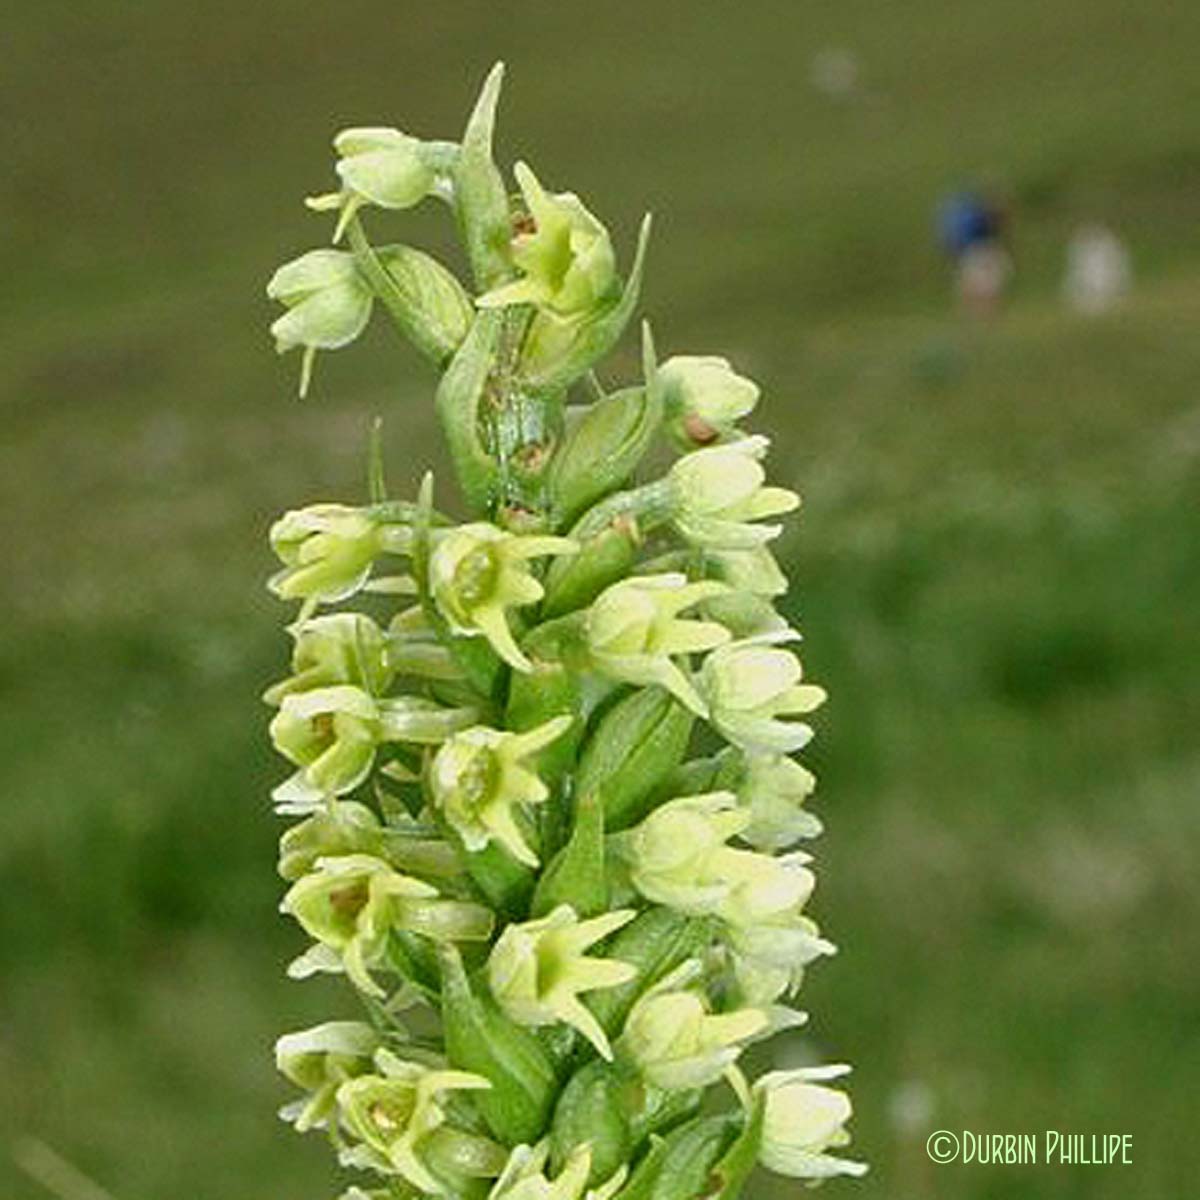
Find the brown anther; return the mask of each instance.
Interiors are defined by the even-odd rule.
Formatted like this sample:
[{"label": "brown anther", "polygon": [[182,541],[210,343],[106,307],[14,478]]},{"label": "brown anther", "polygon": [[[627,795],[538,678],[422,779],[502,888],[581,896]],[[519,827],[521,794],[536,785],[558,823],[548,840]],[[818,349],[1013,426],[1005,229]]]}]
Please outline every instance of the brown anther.
[{"label": "brown anther", "polygon": [[622,514],[615,517],[610,524],[613,531],[627,538],[632,543],[636,545],[640,544],[642,539],[636,518],[630,514]]},{"label": "brown anther", "polygon": [[514,236],[528,236],[536,232],[536,223],[531,214],[522,211],[513,215],[512,220],[512,228]]},{"label": "brown anther", "polygon": [[334,737],[335,731],[334,718],[332,713],[319,713],[311,718],[311,726],[315,734],[322,739]]},{"label": "brown anther", "polygon": [[687,414],[683,419],[684,430],[690,440],[699,445],[708,445],[719,437],[719,431],[695,414]]},{"label": "brown anther", "polygon": [[517,450],[515,457],[523,469],[531,473],[535,473],[541,470],[548,457],[548,449],[543,443],[529,443]]},{"label": "brown anther", "polygon": [[359,883],[345,888],[333,890],[329,894],[329,904],[334,911],[343,916],[355,916],[366,904],[368,896],[368,889],[365,884]]}]

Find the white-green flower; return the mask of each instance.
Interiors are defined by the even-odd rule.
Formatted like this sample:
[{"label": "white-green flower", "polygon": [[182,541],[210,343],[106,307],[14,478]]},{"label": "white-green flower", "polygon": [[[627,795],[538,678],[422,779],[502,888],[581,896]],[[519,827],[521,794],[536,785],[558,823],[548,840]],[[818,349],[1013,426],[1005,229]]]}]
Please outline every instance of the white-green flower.
[{"label": "white-green flower", "polygon": [[334,249],[317,249],[309,252],[279,268],[268,282],[267,295],[288,310],[271,325],[270,331],[281,354],[298,347],[303,349],[300,395],[307,393],[316,351],[339,349],[357,339],[369,321],[374,297],[370,286],[359,271],[352,254]]},{"label": "white-green flower", "polygon": [[630,1012],[616,1051],[633,1062],[647,1082],[666,1090],[704,1088],[717,1081],[737,1059],[746,1044],[760,1036],[771,1027],[771,1016],[762,1009],[746,1008],[713,1015],[699,994],[683,988],[697,975],[699,965],[691,961],[641,997]]},{"label": "white-green flower", "polygon": [[866,1164],[838,1158],[827,1152],[849,1144],[850,1138],[845,1126],[852,1114],[851,1100],[844,1092],[823,1086],[821,1082],[842,1076],[851,1070],[845,1064],[768,1073],[758,1080],[752,1089],[765,1100],[763,1134],[759,1154],[761,1163],[774,1172],[801,1179],[818,1180],[838,1175],[862,1176],[867,1170]]},{"label": "white-green flower", "polygon": [[799,839],[816,837],[823,830],[820,820],[801,806],[817,785],[815,776],[797,762],[780,754],[750,754],[746,758],[743,776],[737,788],[738,803],[749,812],[750,822],[740,834],[742,839],[759,850],[785,849]]},{"label": "white-green flower", "polygon": [[542,598],[545,590],[530,570],[529,561],[543,556],[577,553],[578,544],[567,538],[547,536],[521,536],[504,531],[489,523],[477,522],[439,534],[430,562],[431,589],[439,608],[455,632],[464,636],[485,636],[499,656],[516,669],[528,673],[533,666],[517,645],[508,623],[507,609],[533,604]]},{"label": "white-green flower", "polygon": [[658,807],[635,828],[610,839],[610,843],[628,867],[632,883],[644,898],[694,916],[712,914],[728,894],[731,886],[721,865],[730,852],[724,844],[746,826],[749,815],[739,810],[733,793],[718,792],[674,799]]},{"label": "white-green flower", "polygon": [[431,1169],[427,1156],[431,1138],[441,1130],[449,1129],[446,1105],[446,1093],[490,1088],[488,1080],[469,1072],[435,1068],[403,1060],[384,1050],[375,1056],[379,1073],[361,1076],[344,1083],[336,1094],[343,1127],[361,1143],[341,1156],[347,1165],[367,1167],[388,1175],[398,1175],[422,1193],[435,1196],[446,1194],[446,1186]]},{"label": "white-green flower", "polygon": [[629,1173],[627,1167],[620,1168],[613,1176],[598,1187],[589,1188],[587,1184],[592,1162],[591,1146],[588,1142],[575,1146],[568,1155],[558,1175],[552,1180],[545,1174],[550,1152],[549,1138],[534,1146],[518,1145],[511,1152],[504,1169],[489,1194],[488,1200],[609,1200],[620,1188]]},{"label": "white-green flower", "polygon": [[620,961],[585,956],[586,950],[635,918],[633,910],[621,910],[581,922],[570,905],[560,905],[544,918],[507,926],[488,959],[488,977],[492,994],[508,1015],[520,1024],[539,1026],[563,1021],[583,1034],[604,1058],[613,1057],[608,1039],[595,1017],[579,999],[580,993],[626,983],[637,974],[636,968]]},{"label": "white-green flower", "polygon": [[748,851],[726,850],[722,870],[730,888],[714,912],[722,919],[723,934],[733,957],[734,972],[749,1003],[764,1003],[799,987],[805,966],[816,959],[836,952],[836,947],[821,936],[818,926],[803,911],[814,889],[815,878],[806,865],[809,856],[799,853],[773,857]]},{"label": "white-green flower", "polygon": [[455,732],[472,724],[476,716],[475,709],[445,709],[429,699],[408,696],[381,700],[352,685],[337,685],[284,696],[269,731],[276,749],[299,768],[295,775],[274,791],[279,811],[307,813],[324,797],[341,795],[353,790],[369,776],[379,746],[386,741],[436,745]]},{"label": "white-green flower", "polygon": [[657,378],[663,394],[668,428],[676,444],[686,451],[737,434],[737,422],[752,412],[758,401],[760,390],[752,380],[737,374],[724,357],[682,355],[669,358],[659,366]]},{"label": "white-green flower", "polygon": [[725,590],[725,586],[712,580],[690,583],[683,574],[670,573],[635,577],[610,586],[594,602],[586,616],[587,645],[592,663],[600,673],[618,681],[644,686],[654,684],[664,687],[697,715],[706,715],[705,705],[689,677],[674,660],[677,656],[706,651],[729,641],[730,633],[716,622],[679,618],[679,613]]},{"label": "white-green flower", "polygon": [[365,805],[350,801],[330,800],[314,811],[312,815],[290,827],[281,835],[278,871],[283,880],[293,882],[312,870],[318,859],[359,853],[381,856],[385,843],[385,833],[377,815]]},{"label": "white-green flower", "polygon": [[536,867],[540,861],[523,836],[516,817],[526,806],[544,803],[550,791],[527,762],[560,737],[572,725],[572,718],[563,715],[524,733],[504,732],[479,725],[452,736],[439,748],[430,773],[434,801],[469,851],[479,851],[495,840],[520,862]]},{"label": "white-green flower", "polygon": [[285,696],[325,686],[348,684],[360,687],[373,695],[379,695],[386,689],[392,678],[387,652],[387,639],[376,623],[364,614],[346,612],[312,618],[292,627],[290,631],[295,641],[292,659],[293,675],[269,688],[263,697],[270,704],[279,704]]},{"label": "white-green flower", "polygon": [[529,167],[520,161],[514,169],[533,228],[517,235],[512,244],[512,258],[523,278],[491,291],[477,300],[480,307],[496,307],[528,302],[561,317],[570,317],[593,308],[610,297],[616,285],[615,259],[608,232],[573,193],[548,194]]},{"label": "white-green flower", "polygon": [[407,525],[381,522],[364,510],[339,504],[319,504],[286,513],[272,525],[269,535],[272,549],[285,566],[268,580],[271,592],[283,599],[303,599],[306,603],[302,616],[308,616],[307,610],[319,603],[332,603],[349,598],[366,585],[376,559],[385,554],[406,554],[411,547],[412,533]]},{"label": "white-green flower", "polygon": [[[334,954],[355,986],[368,995],[383,996],[383,991],[369,972],[386,964],[388,940],[392,930],[404,930],[442,941],[479,940],[489,937],[494,919],[491,910],[473,902],[442,899],[434,886],[395,871],[386,861],[364,853],[318,859],[312,872],[303,876],[289,889],[281,904],[281,911],[292,916],[321,947]],[[325,953],[314,959],[301,959],[296,972],[307,973],[310,967],[321,970],[329,960]]]},{"label": "white-green flower", "polygon": [[336,1092],[341,1083],[372,1070],[372,1058],[381,1045],[380,1036],[370,1025],[352,1021],[333,1021],[280,1037],[275,1044],[276,1068],[291,1082],[309,1094],[306,1098],[285,1106],[279,1114],[300,1132],[325,1126],[336,1109]]},{"label": "white-green flower", "polygon": [[676,507],[673,523],[680,535],[696,546],[718,550],[749,550],[763,545],[781,533],[782,526],[757,524],[761,519],[790,512],[799,506],[800,498],[790,490],[765,485],[765,472],[761,464],[769,445],[768,438],[756,436],[691,452],[680,459],[671,468],[669,477],[675,489]]},{"label": "white-green flower", "polygon": [[806,715],[822,705],[827,695],[819,686],[802,683],[802,666],[796,655],[776,644],[782,640],[794,640],[795,634],[770,634],[729,643],[708,654],[701,669],[699,684],[713,724],[728,740],[750,753],[791,753],[805,746],[814,733],[808,724],[783,718]]}]

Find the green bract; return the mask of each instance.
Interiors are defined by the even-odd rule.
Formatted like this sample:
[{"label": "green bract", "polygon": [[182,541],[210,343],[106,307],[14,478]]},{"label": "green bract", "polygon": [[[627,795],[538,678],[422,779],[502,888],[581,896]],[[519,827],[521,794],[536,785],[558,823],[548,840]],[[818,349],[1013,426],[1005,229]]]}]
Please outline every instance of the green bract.
[{"label": "green bract", "polygon": [[[635,319],[648,247],[647,217],[627,276],[621,277],[606,225],[571,192],[550,193],[523,163],[509,179],[492,157],[502,69],[495,67],[457,140],[425,141],[386,125],[345,129],[335,138],[337,191],[310,201],[346,248],[313,250],[276,271],[267,290],[287,310],[271,326],[279,349],[302,348],[306,388],[315,352],[351,342],[377,310],[437,378],[428,389],[456,479],[457,499],[426,475],[415,495],[389,495],[379,423],[369,445],[366,503],[317,503],[286,512],[269,530],[279,567],[268,587],[290,606],[291,670],[266,690],[272,744],[293,770],[273,791],[276,811],[295,820],[279,839],[284,911],[308,940],[288,973],[344,975],[353,1008],[340,1018],[279,1038],[275,1061],[294,1091],[282,1114],[299,1130],[322,1129],[355,1179],[343,1200],[735,1200],[755,1163],[808,1181],[866,1169],[832,1153],[847,1142],[848,1097],[822,1083],[849,1068],[808,1068],[744,1080],[738,1060],[748,1045],[805,1021],[786,1001],[801,985],[806,965],[835,952],[808,912],[816,882],[809,857],[791,847],[822,832],[806,806],[816,780],[794,757],[814,733],[803,720],[825,697],[804,679],[780,598],[789,585],[768,546],[800,498],[767,480],[768,439],[744,431],[761,389],[719,356],[659,356],[644,321],[638,374],[623,378],[602,362]],[[367,223],[395,221],[431,195],[452,211],[468,271],[458,273],[403,241],[376,241]],[[388,428],[406,436],[421,423],[405,412]]]}]

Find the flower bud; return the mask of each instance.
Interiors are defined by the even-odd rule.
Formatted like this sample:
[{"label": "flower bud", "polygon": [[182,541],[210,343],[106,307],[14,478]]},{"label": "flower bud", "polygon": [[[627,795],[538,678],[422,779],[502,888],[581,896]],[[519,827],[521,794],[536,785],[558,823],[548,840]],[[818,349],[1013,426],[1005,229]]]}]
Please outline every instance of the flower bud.
[{"label": "flower bud", "polygon": [[724,935],[733,956],[734,974],[748,1003],[765,1003],[799,987],[805,966],[816,958],[837,952],[835,946],[821,937],[817,925],[802,912],[816,881],[805,865],[809,857],[798,853],[775,858],[747,851],[727,850],[722,868],[731,888],[716,910],[724,925]]},{"label": "flower bud", "polygon": [[762,1010],[749,1008],[714,1015],[709,1012],[700,996],[691,991],[673,989],[695,976],[694,962],[643,996],[633,1007],[616,1050],[631,1059],[648,1082],[665,1090],[704,1088],[717,1081],[742,1052],[743,1044],[770,1028],[770,1017]]},{"label": "flower bud", "polygon": [[376,1057],[380,1072],[351,1079],[338,1088],[337,1101],[345,1129],[361,1143],[342,1157],[345,1164],[372,1168],[387,1175],[399,1175],[424,1194],[443,1195],[447,1188],[432,1170],[428,1158],[431,1144],[441,1130],[452,1131],[447,1122],[445,1093],[458,1090],[488,1089],[489,1081],[468,1072],[433,1068],[401,1059],[383,1050]]},{"label": "flower bud", "polygon": [[657,685],[666,689],[697,715],[706,715],[705,705],[689,678],[673,660],[673,656],[708,650],[729,640],[728,630],[712,622],[679,619],[676,614],[725,589],[716,582],[689,583],[683,574],[664,574],[632,578],[608,587],[595,601],[586,617],[588,649],[595,669],[609,678],[641,686]]},{"label": "flower bud", "polygon": [[344,600],[364,588],[376,559],[383,553],[401,554],[407,552],[411,544],[411,532],[407,525],[379,521],[364,510],[337,504],[320,504],[288,512],[272,525],[269,536],[272,548],[285,567],[269,580],[269,590],[282,599],[303,599],[307,607]]},{"label": "flower bud", "polygon": [[388,209],[407,209],[417,205],[434,190],[438,175],[421,141],[394,128],[366,127],[342,130],[334,139],[334,147],[340,159],[335,168],[345,188],[360,200]]},{"label": "flower bud", "polygon": [[335,1021],[280,1037],[275,1044],[276,1068],[291,1082],[308,1093],[307,1099],[286,1106],[279,1114],[300,1132],[325,1126],[330,1115],[336,1110],[336,1090],[346,1080],[368,1072],[372,1066],[372,1057],[381,1044],[379,1034],[371,1027],[361,1022]]},{"label": "flower bud", "polygon": [[462,526],[438,537],[430,562],[431,589],[439,608],[455,632],[465,636],[485,636],[497,654],[517,670],[529,672],[531,664],[516,643],[508,624],[506,609],[532,604],[541,599],[544,590],[527,565],[530,559],[549,555],[574,553],[578,547],[570,539],[545,536],[517,536],[482,522]]},{"label": "flower bud", "polygon": [[383,989],[371,978],[370,970],[386,965],[389,934],[394,930],[404,930],[441,940],[479,940],[489,936],[494,915],[487,908],[470,902],[439,899],[439,892],[431,885],[396,872],[386,861],[363,853],[318,859],[314,871],[298,880],[288,891],[281,904],[281,911],[293,916],[312,938],[337,955],[352,983],[367,995],[384,996]]},{"label": "flower bud", "polygon": [[544,803],[550,791],[526,762],[568,730],[573,718],[557,717],[526,733],[503,732],[478,725],[453,736],[442,745],[433,762],[431,777],[434,801],[469,851],[480,851],[492,841],[499,842],[516,860],[530,866],[538,866],[538,856],[527,844],[515,817],[525,806]]},{"label": "flower bud", "polygon": [[283,304],[289,310],[273,322],[270,330],[280,355],[295,347],[303,347],[300,395],[307,392],[316,351],[337,349],[355,340],[368,323],[373,305],[373,292],[359,271],[352,254],[332,249],[312,250],[279,268],[267,284],[268,298]]},{"label": "flower bud", "polygon": [[767,851],[787,848],[799,839],[815,837],[823,830],[819,819],[801,807],[816,786],[815,776],[798,763],[782,755],[767,754],[747,756],[742,778],[737,788],[739,804],[750,813],[750,822],[740,833],[741,838],[756,849]]},{"label": "flower bud", "polygon": [[[728,886],[715,911],[729,925],[742,930],[755,930],[769,924],[782,935],[786,926],[798,916],[814,890],[815,877],[805,864],[810,860],[809,856],[800,852],[776,857],[748,850],[724,849],[717,862],[717,871]],[[780,950],[778,957],[782,960],[786,952]]]},{"label": "flower bud", "polygon": [[518,162],[514,170],[533,229],[519,234],[512,243],[512,257],[523,278],[490,291],[476,301],[482,307],[499,307],[527,302],[563,318],[591,310],[610,297],[616,285],[615,260],[608,232],[573,193],[548,194],[526,163]]},{"label": "flower bud", "polygon": [[759,388],[753,381],[737,374],[725,358],[713,356],[685,356],[671,357],[661,365],[660,372],[669,431],[676,444],[683,450],[690,450],[737,434],[736,423],[755,409],[759,396]]},{"label": "flower bud", "polygon": [[852,1114],[851,1102],[844,1092],[822,1086],[817,1082],[836,1078],[849,1072],[849,1066],[833,1066],[773,1072],[759,1078],[753,1092],[765,1098],[762,1139],[759,1154],[761,1163],[771,1171],[800,1179],[817,1180],[841,1174],[860,1176],[867,1172],[866,1164],[838,1158],[827,1153],[828,1149],[844,1147],[851,1139],[844,1126]]},{"label": "flower bud", "polygon": [[759,519],[789,512],[800,506],[799,497],[790,490],[764,485],[765,475],[761,462],[770,443],[767,438],[759,436],[695,451],[676,461],[669,476],[675,487],[677,507],[673,523],[681,536],[695,545],[718,550],[752,550],[779,535],[782,526],[752,524]]},{"label": "flower bud", "polygon": [[544,918],[507,926],[488,959],[488,977],[492,993],[503,1010],[518,1023],[537,1026],[563,1021],[581,1032],[605,1059],[612,1058],[607,1036],[590,1011],[579,1001],[579,993],[622,984],[636,975],[636,969],[622,962],[585,956],[586,949],[629,922],[636,914],[630,910],[622,910],[581,922],[569,906],[561,905]]},{"label": "flower bud", "polygon": [[355,613],[336,613],[308,620],[290,630],[295,642],[292,659],[293,675],[269,688],[263,697],[268,703],[279,704],[286,695],[341,684],[355,685],[375,696],[386,690],[392,676],[386,652],[387,640],[377,624],[367,615]]},{"label": "flower bud", "polygon": [[790,635],[770,635],[726,644],[707,657],[700,673],[700,688],[709,709],[713,725],[730,741],[751,753],[789,753],[800,749],[812,738],[812,727],[802,722],[779,720],[780,716],[805,715],[823,704],[827,694],[819,687],[802,683],[801,661],[791,652],[771,644]]}]

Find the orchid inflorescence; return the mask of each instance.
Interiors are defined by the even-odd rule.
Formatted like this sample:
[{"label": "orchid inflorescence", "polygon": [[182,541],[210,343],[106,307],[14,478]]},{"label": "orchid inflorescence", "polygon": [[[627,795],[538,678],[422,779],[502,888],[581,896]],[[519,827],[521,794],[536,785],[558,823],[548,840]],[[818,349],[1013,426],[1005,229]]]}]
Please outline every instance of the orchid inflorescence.
[{"label": "orchid inflorescence", "polygon": [[[362,1002],[361,1020],[336,1020],[280,1038],[276,1062],[300,1095],[282,1114],[300,1130],[323,1129],[344,1166],[363,1173],[344,1198],[443,1196],[473,1200],[732,1200],[756,1163],[809,1182],[866,1168],[830,1152],[848,1143],[849,1098],[827,1084],[844,1065],[773,1072],[750,1084],[737,1064],[745,1046],[805,1020],[789,1005],[809,962],[834,952],[806,911],[815,877],[795,843],[822,830],[804,806],[816,780],[792,757],[812,736],[805,719],[825,694],[803,679],[794,633],[772,604],[788,585],[768,546],[799,497],[765,481],[766,438],[742,431],[760,390],[719,357],[678,356],[658,363],[648,327],[642,327],[642,381],[613,391],[594,372],[631,321],[641,284],[650,220],[624,278],[608,231],[575,194],[552,192],[522,163],[512,195],[492,159],[492,137],[502,69],[490,73],[460,142],[425,141],[391,128],[349,128],[335,138],[337,188],[308,202],[337,221],[332,243],[277,270],[267,292],[287,308],[271,328],[280,351],[302,350],[301,392],[310,388],[315,354],[352,342],[379,307],[440,374],[434,399],[468,518],[460,524],[435,505],[431,476],[409,501],[388,497],[376,431],[367,504],[321,503],[285,514],[271,529],[275,595],[298,603],[291,675],[267,690],[273,743],[294,770],[273,792],[277,811],[296,820],[281,837],[282,907],[311,939],[289,974],[343,974]],[[472,284],[419,250],[370,242],[362,218],[378,209],[409,209],[431,196],[453,210]],[[640,482],[636,472],[656,446],[674,461]],[[724,1088],[725,1109],[704,1102],[706,1090]]]}]

